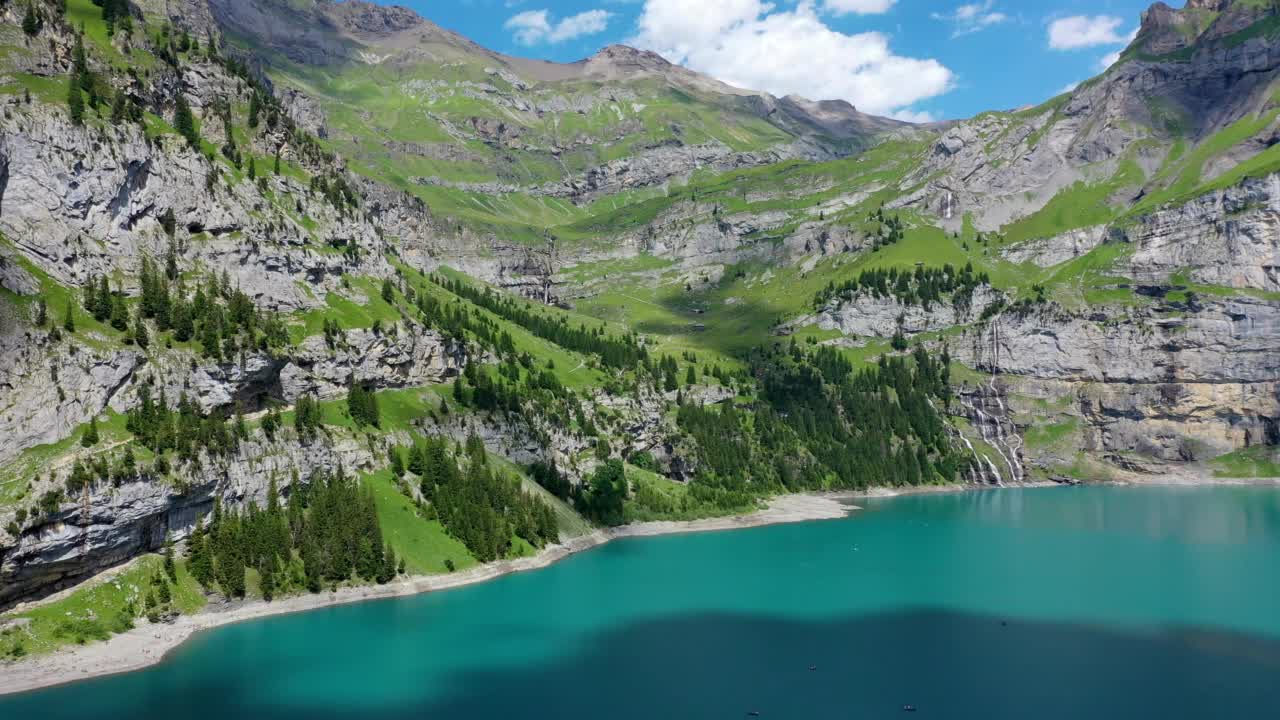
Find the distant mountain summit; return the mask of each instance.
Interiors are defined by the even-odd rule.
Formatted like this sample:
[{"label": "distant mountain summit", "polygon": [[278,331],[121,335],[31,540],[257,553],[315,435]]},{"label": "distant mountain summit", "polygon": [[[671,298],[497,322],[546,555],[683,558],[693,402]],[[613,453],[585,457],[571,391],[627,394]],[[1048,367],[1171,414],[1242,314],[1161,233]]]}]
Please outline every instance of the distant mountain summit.
[{"label": "distant mountain summit", "polygon": [[1141,27],[1131,49],[1152,55],[1166,55],[1186,49],[1209,44],[1255,26],[1259,21],[1276,16],[1280,9],[1268,0],[1189,0],[1183,9],[1176,10],[1162,2],[1157,2],[1142,14]]}]

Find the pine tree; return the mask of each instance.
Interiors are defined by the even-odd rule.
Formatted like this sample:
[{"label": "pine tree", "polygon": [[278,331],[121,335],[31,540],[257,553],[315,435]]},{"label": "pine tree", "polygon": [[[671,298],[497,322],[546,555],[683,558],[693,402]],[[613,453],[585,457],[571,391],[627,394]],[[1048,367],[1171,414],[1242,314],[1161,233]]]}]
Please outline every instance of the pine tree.
[{"label": "pine tree", "polygon": [[380,420],[376,396],[372,391],[352,379],[349,386],[347,399],[349,415],[358,425],[370,425],[374,427],[380,427]]},{"label": "pine tree", "polygon": [[269,602],[274,599],[276,588],[276,579],[274,569],[274,562],[265,557],[260,560],[258,568],[260,583],[260,588],[264,600]]},{"label": "pine tree", "polygon": [[64,316],[63,327],[64,330],[69,333],[74,333],[76,329],[74,311],[74,303],[69,298],[66,304]]},{"label": "pine tree", "polygon": [[122,332],[127,330],[129,326],[129,313],[122,295],[115,295],[111,301],[111,324],[114,329]]},{"label": "pine tree", "polygon": [[127,113],[127,99],[126,95],[123,91],[119,91],[115,95],[112,106],[111,113],[111,121],[113,125],[119,125],[126,119]]},{"label": "pine tree", "polygon": [[38,34],[43,24],[42,20],[36,13],[33,3],[28,2],[26,12],[22,21],[22,30],[27,36],[32,37]]},{"label": "pine tree", "polygon": [[113,298],[108,283],[107,277],[104,275],[99,278],[99,283],[93,309],[94,318],[99,322],[105,322],[110,319],[114,306]]},{"label": "pine tree", "polygon": [[174,118],[174,126],[179,135],[185,138],[193,148],[199,148],[200,138],[195,126],[195,119],[184,95],[180,93],[177,97]]},{"label": "pine tree", "polygon": [[178,579],[174,554],[174,545],[172,539],[167,532],[164,544],[164,559],[163,564],[164,570],[170,581],[176,583]]},{"label": "pine tree", "polygon": [[91,418],[89,426],[84,432],[81,439],[81,446],[87,448],[98,444],[100,439],[98,429],[96,423],[96,418]]},{"label": "pine tree", "polygon": [[70,119],[74,125],[79,125],[83,124],[84,112],[83,98],[81,93],[81,89],[76,77],[73,75],[69,83],[68,92],[68,100]]},{"label": "pine tree", "polygon": [[145,350],[149,347],[150,338],[142,312],[140,312],[136,315],[133,330],[133,338],[135,343],[141,348]]},{"label": "pine tree", "polygon": [[273,171],[276,176],[280,175],[281,171],[280,152],[278,148],[274,157],[274,166]]},{"label": "pine tree", "polygon": [[213,561],[202,525],[199,518],[188,542],[189,558],[189,565],[192,574],[203,587],[208,588],[212,586],[215,576]]},{"label": "pine tree", "polygon": [[259,93],[255,91],[251,93],[249,109],[248,124],[249,128],[257,128],[259,124],[259,118],[261,102]]},{"label": "pine tree", "polygon": [[45,327],[48,323],[48,312],[47,303],[44,297],[42,295],[38,301],[37,305],[36,322],[37,327]]},{"label": "pine tree", "polygon": [[247,175],[250,180],[256,180],[257,176],[256,169],[256,165],[254,157],[251,154],[247,170]]},{"label": "pine tree", "polygon": [[380,584],[386,584],[395,578],[397,573],[397,560],[395,552],[390,546],[386,546],[382,564],[377,574],[376,581]]},{"label": "pine tree", "polygon": [[78,78],[88,74],[88,69],[87,58],[83,44],[83,36],[77,32],[75,43],[73,47],[73,75]]}]

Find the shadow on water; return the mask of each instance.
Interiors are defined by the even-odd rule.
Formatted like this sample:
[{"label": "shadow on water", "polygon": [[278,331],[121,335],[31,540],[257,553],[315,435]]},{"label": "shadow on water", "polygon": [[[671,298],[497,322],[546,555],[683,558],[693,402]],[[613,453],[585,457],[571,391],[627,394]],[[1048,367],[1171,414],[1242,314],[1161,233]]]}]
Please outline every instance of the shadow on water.
[{"label": "shadow on water", "polygon": [[[289,686],[289,667],[270,677],[244,677],[233,658],[217,658],[215,667],[184,659],[156,671],[0,700],[3,717],[200,718],[742,718],[754,711],[764,718],[902,718],[904,704],[919,708],[915,717],[968,718],[1245,718],[1280,717],[1280,640],[1187,629],[1131,632],[924,610],[818,622],[724,614],[700,614],[645,621],[593,635],[552,661],[456,673],[423,681],[390,702],[374,683],[350,682],[341,702],[318,704],[299,688]],[[309,662],[323,663],[327,654],[360,653],[360,647],[321,647]],[[173,665],[191,665],[175,673]]]}]

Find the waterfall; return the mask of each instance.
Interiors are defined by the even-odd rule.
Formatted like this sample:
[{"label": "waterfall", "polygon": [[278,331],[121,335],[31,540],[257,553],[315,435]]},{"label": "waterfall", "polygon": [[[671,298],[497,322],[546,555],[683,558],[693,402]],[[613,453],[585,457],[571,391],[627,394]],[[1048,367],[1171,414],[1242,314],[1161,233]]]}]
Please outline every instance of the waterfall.
[{"label": "waterfall", "polygon": [[[1012,441],[1006,440],[1002,422],[998,417],[993,419],[998,442],[992,444],[1001,455],[1009,467],[1012,481],[1017,482],[1022,480],[1024,476],[1024,469],[1018,457],[1018,453],[1021,448],[1021,439],[1015,431],[1012,435],[1019,442],[1016,448]],[[1000,410],[1000,417],[1009,418],[1009,412],[1002,399],[996,383],[999,369],[999,355],[1000,349],[999,338],[1001,317],[997,314],[992,321],[992,345],[991,375],[988,385],[990,394],[995,400]],[[1010,455],[1006,455],[1001,445],[1007,447]]]},{"label": "waterfall", "polygon": [[[981,439],[995,450],[1009,468],[1012,481],[1016,482],[1019,478],[1012,464],[1001,447],[1003,436],[996,438],[990,437],[987,426],[989,420],[995,424],[996,428],[1000,429],[999,421],[993,417],[988,415],[974,403],[964,400],[962,404],[976,416]],[[993,462],[987,457],[987,462],[993,471],[998,485],[1003,487],[1002,477],[1000,472]]]},{"label": "waterfall", "polygon": [[955,209],[954,194],[948,190],[943,197],[942,214],[944,220],[950,220],[953,218]]},{"label": "waterfall", "polygon": [[[974,484],[980,484],[978,473],[981,468],[984,458],[978,454],[970,441],[966,438],[962,432],[948,424],[947,426],[948,431],[959,437],[974,458],[974,464],[970,466],[969,473],[970,482]],[[929,406],[936,412],[938,412],[937,408],[932,399],[927,399]],[[999,474],[996,472],[996,482],[999,483]],[[989,458],[986,462],[990,463]]]}]

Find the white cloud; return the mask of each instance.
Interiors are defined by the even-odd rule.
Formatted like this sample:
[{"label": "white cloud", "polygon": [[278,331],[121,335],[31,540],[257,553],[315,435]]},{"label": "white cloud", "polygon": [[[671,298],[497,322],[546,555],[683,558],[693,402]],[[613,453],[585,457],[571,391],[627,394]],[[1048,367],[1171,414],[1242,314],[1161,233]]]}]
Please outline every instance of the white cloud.
[{"label": "white cloud", "polygon": [[1062,88],[1057,92],[1055,96],[1073,92],[1079,87],[1080,83],[1078,82],[1071,82]]},{"label": "white cloud", "polygon": [[1007,14],[994,10],[995,0],[985,0],[985,2],[977,2],[958,6],[954,11],[947,13],[932,13],[932,17],[936,20],[948,22],[955,26],[951,37],[957,37],[981,31],[991,26],[1005,22],[1009,19]]},{"label": "white cloud", "polygon": [[1120,51],[1114,51],[1100,58],[1098,64],[1098,68],[1100,71],[1104,71],[1108,69],[1117,62],[1119,61],[1121,55]]},{"label": "white cloud", "polygon": [[917,111],[909,109],[903,109],[892,112],[890,117],[907,122],[923,124],[935,122],[938,118],[933,113],[926,111]]},{"label": "white cloud", "polygon": [[823,6],[825,10],[837,15],[851,14],[881,14],[886,12],[895,4],[897,0],[824,0]]},{"label": "white cloud", "polygon": [[866,112],[885,114],[903,111],[917,102],[949,91],[954,80],[951,71],[936,60],[904,57],[893,54],[887,37],[877,31],[850,35],[834,31],[819,18],[813,0],[801,0],[792,10],[776,10],[774,4],[755,0],[702,0],[697,12],[690,12],[688,0],[647,0],[638,22],[639,34],[630,41],[640,47],[656,51],[668,59],[736,86],[766,91],[776,95],[797,94],[815,100],[845,99]]},{"label": "white cloud", "polygon": [[1118,31],[1125,20],[1119,17],[1099,15],[1101,16],[1073,16],[1054,20],[1048,28],[1050,48],[1061,50],[1067,50],[1124,43],[1132,39],[1134,33],[1123,34]]},{"label": "white cloud", "polygon": [[517,42],[524,45],[533,45],[541,43],[556,43],[587,35],[598,33],[606,29],[611,13],[603,10],[591,10],[561,19],[558,23],[552,23],[547,9],[522,12],[508,19],[503,27],[512,31]]}]

